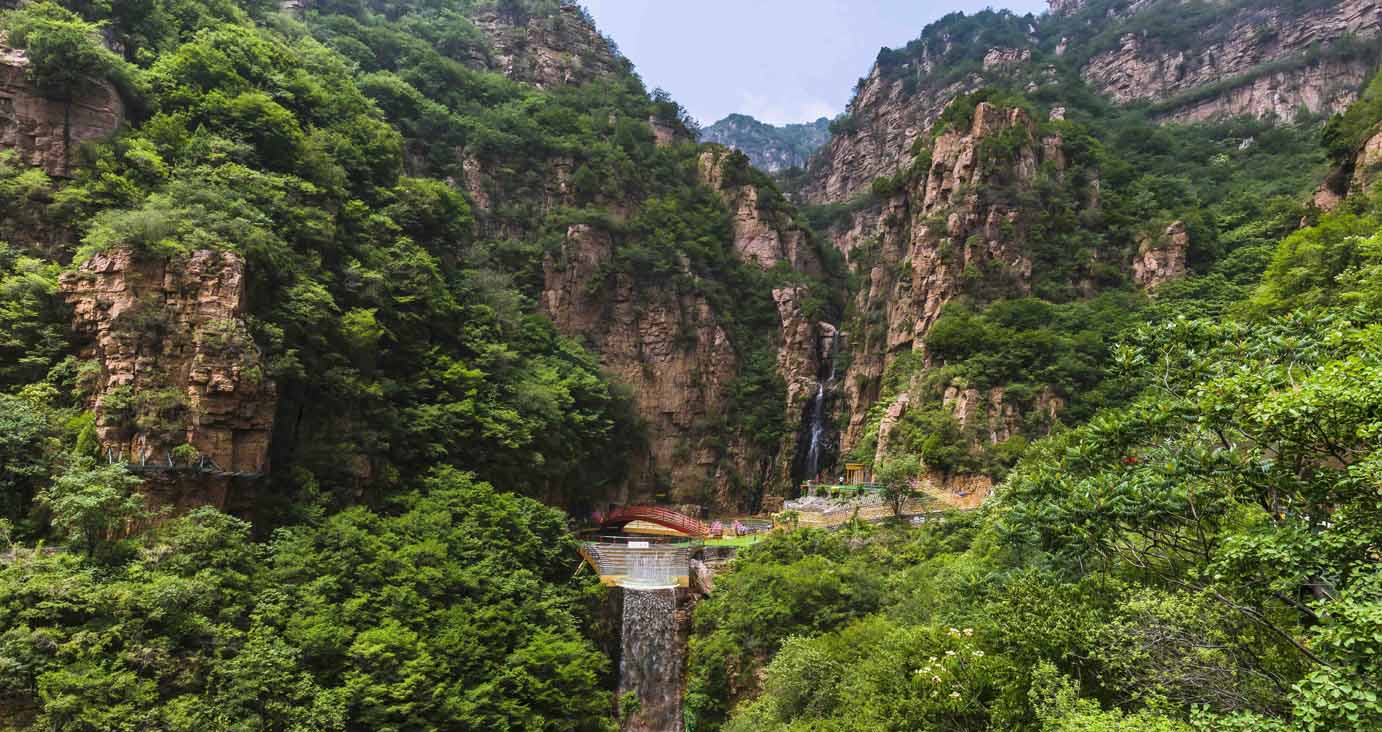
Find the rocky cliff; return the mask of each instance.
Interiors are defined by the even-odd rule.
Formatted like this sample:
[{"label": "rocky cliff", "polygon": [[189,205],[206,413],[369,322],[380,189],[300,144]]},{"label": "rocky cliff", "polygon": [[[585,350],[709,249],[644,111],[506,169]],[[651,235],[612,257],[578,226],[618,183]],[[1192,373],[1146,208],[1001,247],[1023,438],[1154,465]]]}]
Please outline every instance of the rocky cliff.
[{"label": "rocky cliff", "polygon": [[86,376],[100,444],[109,458],[126,460],[164,487],[178,490],[165,501],[177,505],[211,504],[224,508],[239,497],[227,494],[237,479],[253,479],[266,473],[277,402],[275,385],[263,376],[261,359],[244,320],[245,275],[243,259],[230,252],[200,251],[174,257],[142,256],[126,248],[95,255],[62,279],[62,293],[73,306],[76,332],[86,341],[82,354],[90,366]]},{"label": "rocky cliff", "polygon": [[1373,42],[1382,30],[1382,4],[1371,0],[1343,0],[1304,10],[1261,3],[1241,3],[1214,17],[1186,19],[1193,27],[1179,28],[1175,35],[1157,35],[1140,22],[1152,14],[1165,12],[1165,3],[1142,3],[1129,7],[1105,34],[1118,33],[1116,46],[1094,52],[1082,66],[1081,75],[1098,91],[1119,103],[1151,102],[1160,117],[1169,121],[1198,121],[1219,117],[1244,115],[1291,119],[1301,110],[1314,114],[1339,113],[1357,98],[1358,91],[1376,67],[1377,53]]},{"label": "rocky cliff", "polygon": [[[727,314],[706,296],[689,261],[683,261],[679,278],[689,287],[650,288],[628,273],[609,273],[603,266],[615,257],[616,239],[611,233],[585,224],[570,226],[558,252],[545,258],[541,308],[563,332],[585,340],[601,357],[602,364],[632,390],[638,414],[647,432],[647,448],[634,458],[634,469],[616,499],[623,502],[657,499],[741,509],[759,500],[758,491],[781,496],[789,476],[790,445],[759,445],[723,421],[731,406],[730,386],[743,373],[746,343],[735,343],[726,324]],[[701,182],[718,192],[732,216],[731,252],[744,264],[765,270],[779,269],[817,278],[823,269],[812,239],[785,211],[764,207],[765,192],[753,184],[733,180],[730,151],[712,146],[698,158]],[[782,325],[775,337],[780,372],[787,385],[784,415],[799,415],[821,369],[817,345],[822,327],[802,312],[805,288],[785,287],[773,292]]]},{"label": "rocky cliff", "polygon": [[506,12],[496,9],[480,11],[472,16],[472,21],[493,47],[486,57],[477,59],[487,69],[503,73],[511,78],[543,88],[565,85],[579,85],[620,71],[623,67],[610,43],[600,34],[587,14],[577,5],[563,5],[554,13],[532,17],[518,12]]},{"label": "rocky cliff", "polygon": [[34,88],[27,75],[28,59],[22,51],[0,46],[0,150],[12,150],[21,162],[43,168],[51,176],[66,176],[76,148],[84,142],[103,139],[114,133],[124,119],[124,106],[113,85],[92,83],[70,103],[43,98]]},{"label": "rocky cliff", "polygon": [[754,166],[766,172],[774,174],[805,166],[813,153],[824,145],[830,138],[829,120],[822,118],[808,124],[790,124],[779,126],[763,123],[747,115],[733,114],[703,129],[701,139],[738,150],[746,154]]},{"label": "rocky cliff", "polygon": [[[849,328],[852,362],[844,383],[849,420],[844,441],[850,447],[861,437],[873,404],[879,399],[883,373],[899,354],[924,349],[923,338],[945,305],[965,292],[977,278],[1001,281],[1005,290],[1018,295],[1028,290],[1034,260],[1024,246],[1024,231],[1032,212],[1010,205],[1006,195],[994,195],[997,189],[1021,189],[1031,185],[1043,165],[1059,174],[1065,163],[1060,137],[1039,138],[1037,126],[1026,112],[982,103],[976,106],[969,128],[946,131],[930,146],[929,163],[915,173],[899,191],[880,203],[881,210],[860,218],[877,224],[871,231],[856,225],[839,236],[850,251],[850,263],[864,283],[855,297]],[[992,144],[999,139],[1009,141],[1011,147]]]},{"label": "rocky cliff", "polygon": [[874,179],[894,174],[909,161],[912,143],[928,130],[949,101],[958,95],[994,84],[1031,93],[1058,83],[1071,84],[1070,73],[1117,104],[1146,104],[1157,119],[1169,123],[1188,123],[1242,115],[1292,120],[1300,113],[1333,114],[1350,105],[1379,63],[1378,43],[1382,32],[1382,4],[1374,0],[1350,0],[1283,6],[1258,1],[1185,7],[1177,0],[1052,0],[1050,13],[1039,18],[1020,18],[1007,13],[990,13],[968,21],[950,18],[924,30],[922,37],[902,49],[884,51],[858,88],[830,143],[811,160],[798,197],[812,204],[840,204],[863,196]]}]

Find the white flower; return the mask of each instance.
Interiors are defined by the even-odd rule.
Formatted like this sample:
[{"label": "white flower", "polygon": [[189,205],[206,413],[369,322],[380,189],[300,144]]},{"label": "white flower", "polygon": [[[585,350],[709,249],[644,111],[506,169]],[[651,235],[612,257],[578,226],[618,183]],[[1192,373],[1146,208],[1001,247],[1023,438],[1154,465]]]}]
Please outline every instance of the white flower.
[{"label": "white flower", "polygon": [[930,663],[935,663],[938,661],[938,657],[933,656],[929,658]]},{"label": "white flower", "polygon": [[946,652],[946,656],[955,656],[956,654],[957,653],[953,650],[947,650]]},{"label": "white flower", "polygon": [[950,697],[956,699],[960,698],[960,694],[957,692],[951,692]]},{"label": "white flower", "polygon": [[977,650],[972,653],[976,657],[983,657],[984,653],[980,650]]},{"label": "white flower", "polygon": [[935,683],[939,683],[941,682],[941,678],[939,676],[933,675],[931,680]]},{"label": "white flower", "polygon": [[973,629],[971,628],[964,628],[963,632],[965,636],[969,637],[973,635]]}]

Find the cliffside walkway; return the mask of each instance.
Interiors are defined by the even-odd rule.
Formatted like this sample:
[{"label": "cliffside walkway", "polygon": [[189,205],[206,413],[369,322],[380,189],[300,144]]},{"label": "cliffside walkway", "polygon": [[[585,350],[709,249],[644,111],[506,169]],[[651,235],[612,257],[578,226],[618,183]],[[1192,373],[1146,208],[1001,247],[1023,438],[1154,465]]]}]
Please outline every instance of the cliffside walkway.
[{"label": "cliffside walkway", "polygon": [[652,505],[639,505],[618,507],[602,518],[600,522],[604,528],[621,528],[634,521],[640,521],[654,524],[692,538],[705,538],[710,536],[710,527],[707,523],[670,509]]}]

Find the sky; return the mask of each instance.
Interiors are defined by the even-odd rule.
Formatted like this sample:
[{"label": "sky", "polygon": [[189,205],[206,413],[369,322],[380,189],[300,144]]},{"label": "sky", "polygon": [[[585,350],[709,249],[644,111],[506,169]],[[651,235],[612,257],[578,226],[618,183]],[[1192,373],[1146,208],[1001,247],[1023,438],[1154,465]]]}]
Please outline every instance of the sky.
[{"label": "sky", "polygon": [[988,7],[1005,7],[1018,13],[1041,13],[1047,0],[584,0],[603,33],[613,38],[624,55],[632,60],[649,89],[663,87],[705,126],[733,112],[744,113],[773,124],[808,122],[842,113],[858,78],[867,74],[881,47],[898,47],[919,36],[925,25],[952,11],[976,12]]}]

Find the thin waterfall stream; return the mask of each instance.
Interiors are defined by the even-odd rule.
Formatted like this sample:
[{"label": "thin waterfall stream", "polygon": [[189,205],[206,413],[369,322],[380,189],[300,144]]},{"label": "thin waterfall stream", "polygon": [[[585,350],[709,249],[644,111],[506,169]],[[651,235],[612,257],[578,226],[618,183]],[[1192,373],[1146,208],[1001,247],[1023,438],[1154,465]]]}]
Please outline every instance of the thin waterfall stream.
[{"label": "thin waterfall stream", "polygon": [[623,722],[623,732],[682,732],[682,643],[678,637],[677,594],[676,589],[655,589],[643,590],[624,588],[619,691],[621,700],[631,693],[637,701],[636,711]]},{"label": "thin waterfall stream", "polygon": [[797,473],[802,480],[816,480],[823,468],[827,467],[826,458],[829,451],[833,449],[829,405],[836,378],[836,354],[838,335],[832,334],[822,338],[823,343],[820,352],[820,368],[817,375],[817,389],[806,414],[804,451],[799,446],[800,454]]}]

